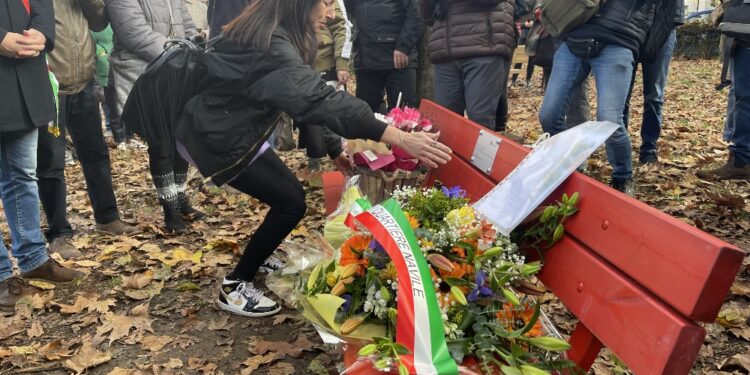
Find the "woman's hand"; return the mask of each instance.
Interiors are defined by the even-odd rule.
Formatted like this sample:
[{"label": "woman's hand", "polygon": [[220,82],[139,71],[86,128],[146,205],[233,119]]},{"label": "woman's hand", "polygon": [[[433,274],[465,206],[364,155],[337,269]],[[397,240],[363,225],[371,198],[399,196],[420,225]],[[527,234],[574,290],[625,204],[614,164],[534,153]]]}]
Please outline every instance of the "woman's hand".
[{"label": "woman's hand", "polygon": [[434,168],[447,163],[451,158],[450,154],[452,153],[450,148],[437,141],[439,137],[439,133],[432,133],[418,132],[406,133],[394,127],[388,126],[381,139],[382,142],[399,147],[429,167]]},{"label": "woman's hand", "polygon": [[353,165],[351,160],[346,152],[342,152],[340,155],[333,159],[333,162],[337,170],[338,170],[347,174],[351,173]]}]

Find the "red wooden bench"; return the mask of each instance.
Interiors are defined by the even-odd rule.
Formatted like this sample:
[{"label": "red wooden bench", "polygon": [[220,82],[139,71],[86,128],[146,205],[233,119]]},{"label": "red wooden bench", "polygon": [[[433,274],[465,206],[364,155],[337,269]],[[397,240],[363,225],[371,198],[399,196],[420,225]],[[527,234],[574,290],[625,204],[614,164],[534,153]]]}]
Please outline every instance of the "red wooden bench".
[{"label": "red wooden bench", "polygon": [[[569,339],[572,347],[567,354],[580,368],[589,369],[603,346],[607,346],[636,374],[688,374],[703,343],[705,332],[698,322],[713,322],[745,256],[745,252],[660,211],[614,190],[580,173],[574,173],[551,197],[559,197],[564,193],[580,192],[580,212],[566,223],[566,235],[562,241],[545,253],[545,264],[539,278],[580,321]],[[440,127],[441,141],[453,149],[454,156],[451,162],[430,172],[426,184],[439,180],[447,186],[460,185],[473,200],[480,198],[515,168],[529,150],[504,137],[489,175],[484,173],[468,162],[480,133],[486,129],[425,99],[420,108],[421,112]],[[343,177],[333,173],[324,175],[327,207],[335,206]]]}]

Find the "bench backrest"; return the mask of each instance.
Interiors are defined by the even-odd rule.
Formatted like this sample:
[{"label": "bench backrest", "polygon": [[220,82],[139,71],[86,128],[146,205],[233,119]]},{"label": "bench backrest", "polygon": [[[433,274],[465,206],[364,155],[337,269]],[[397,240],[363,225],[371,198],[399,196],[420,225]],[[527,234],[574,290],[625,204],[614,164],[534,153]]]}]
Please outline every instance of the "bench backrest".
[{"label": "bench backrest", "polygon": [[[688,374],[703,342],[705,331],[693,321],[713,322],[745,256],[743,251],[662,212],[614,190],[580,173],[575,173],[550,197],[549,202],[565,193],[580,192],[580,212],[566,223],[566,236],[559,244],[545,253],[545,266],[539,277],[580,321],[570,340],[573,346],[567,355],[580,366],[588,370],[604,344],[612,350],[637,374]],[[484,195],[517,166],[530,150],[504,137],[489,173],[484,173],[469,162],[480,134],[488,130],[430,101],[423,100],[420,111],[441,129],[441,141],[453,149],[454,156],[451,162],[430,172],[427,183],[439,180],[448,186],[461,185],[475,201]]]}]

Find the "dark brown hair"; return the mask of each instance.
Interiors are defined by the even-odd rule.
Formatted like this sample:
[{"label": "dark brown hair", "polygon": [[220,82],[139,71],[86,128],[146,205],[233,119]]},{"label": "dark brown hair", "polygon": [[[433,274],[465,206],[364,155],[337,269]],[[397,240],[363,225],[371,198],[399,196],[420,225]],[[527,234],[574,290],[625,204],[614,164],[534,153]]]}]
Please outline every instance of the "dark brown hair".
[{"label": "dark brown hair", "polygon": [[260,49],[266,51],[270,48],[271,38],[274,31],[280,26],[285,29],[295,47],[305,63],[313,65],[317,54],[317,46],[316,35],[311,14],[313,9],[321,0],[254,0],[243,11],[239,16],[227,24],[223,30],[224,35],[244,47]]}]

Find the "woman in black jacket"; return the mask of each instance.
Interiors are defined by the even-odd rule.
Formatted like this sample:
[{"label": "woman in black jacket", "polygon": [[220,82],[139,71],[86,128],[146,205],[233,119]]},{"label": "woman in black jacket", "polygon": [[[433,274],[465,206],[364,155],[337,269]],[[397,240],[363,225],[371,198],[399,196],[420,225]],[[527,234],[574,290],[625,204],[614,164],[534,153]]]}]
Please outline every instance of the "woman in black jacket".
[{"label": "woman in black jacket", "polygon": [[272,315],[280,310],[280,305],[263,295],[251,282],[261,267],[274,268],[280,266],[269,258],[281,242],[301,220],[306,210],[304,191],[296,178],[269,146],[267,142],[282,111],[287,113],[299,124],[322,124],[343,137],[372,139],[399,146],[429,166],[447,163],[450,158],[450,149],[438,142],[436,134],[404,133],[377,120],[366,103],[327,85],[311,66],[315,61],[317,49],[315,35],[334,15],[333,0],[257,0],[245,9],[242,14],[224,28],[224,36],[202,60],[207,73],[199,84],[202,90],[187,103],[176,131],[179,152],[196,164],[202,173],[218,185],[227,184],[268,204],[270,211],[249,242],[237,266],[223,281],[218,301],[219,308],[241,315],[254,317]]}]

